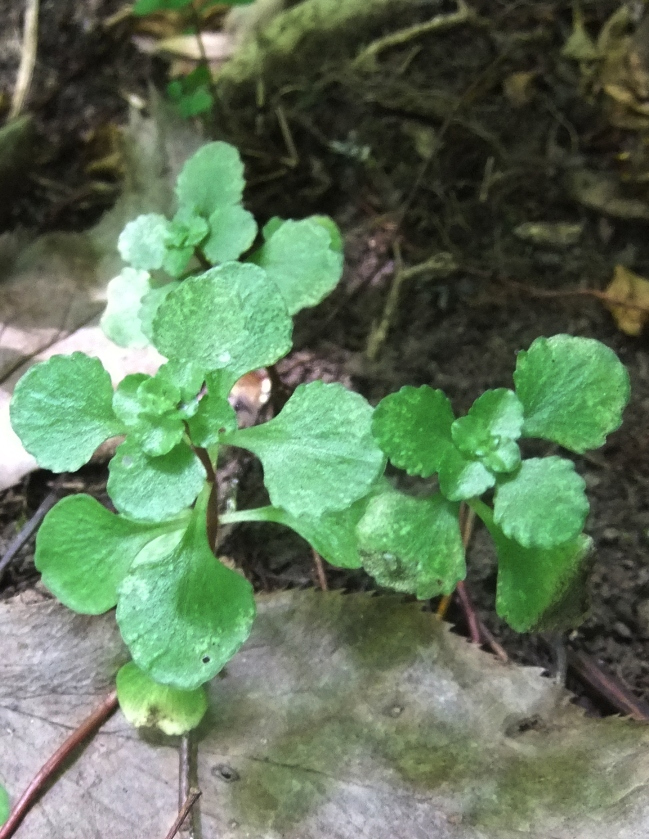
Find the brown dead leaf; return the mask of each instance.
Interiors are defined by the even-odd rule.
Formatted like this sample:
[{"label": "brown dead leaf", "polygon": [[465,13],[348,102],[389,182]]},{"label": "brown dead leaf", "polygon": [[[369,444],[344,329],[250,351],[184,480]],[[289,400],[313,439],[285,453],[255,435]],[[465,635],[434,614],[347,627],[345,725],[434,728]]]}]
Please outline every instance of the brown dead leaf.
[{"label": "brown dead leaf", "polygon": [[635,337],[640,335],[645,324],[649,318],[649,281],[623,266],[619,265],[615,269],[613,279],[604,292],[608,299],[604,301],[606,306],[612,314],[619,329],[626,334]]}]

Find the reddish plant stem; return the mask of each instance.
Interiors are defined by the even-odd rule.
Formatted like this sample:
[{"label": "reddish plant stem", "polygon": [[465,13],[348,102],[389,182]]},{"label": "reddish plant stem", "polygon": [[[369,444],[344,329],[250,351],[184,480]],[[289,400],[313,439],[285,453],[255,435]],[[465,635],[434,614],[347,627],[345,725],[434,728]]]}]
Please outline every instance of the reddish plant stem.
[{"label": "reddish plant stem", "polygon": [[118,704],[116,692],[112,691],[103,701],[81,724],[57,750],[40,769],[14,807],[7,822],[0,827],[0,839],[10,839],[28,812],[70,755],[92,734],[101,727],[116,709]]},{"label": "reddish plant stem", "polygon": [[185,819],[196,802],[201,795],[201,790],[191,789],[175,820],[165,838],[166,839],[174,839]]},{"label": "reddish plant stem", "polygon": [[480,630],[479,621],[463,581],[457,583],[456,591],[464,612],[468,625],[471,641],[479,645],[482,644],[482,638]]},{"label": "reddish plant stem", "polygon": [[321,590],[327,592],[329,589],[325,571],[323,564],[322,559],[316,550],[312,548],[312,552],[317,579]]}]

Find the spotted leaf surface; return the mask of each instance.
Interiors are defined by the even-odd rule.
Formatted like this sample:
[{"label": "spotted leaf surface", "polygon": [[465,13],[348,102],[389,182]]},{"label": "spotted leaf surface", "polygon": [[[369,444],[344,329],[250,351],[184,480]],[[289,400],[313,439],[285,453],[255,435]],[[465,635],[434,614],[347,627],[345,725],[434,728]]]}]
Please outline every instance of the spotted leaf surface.
[{"label": "spotted leaf surface", "polygon": [[96,448],[106,440],[121,433],[123,428],[112,409],[113,390],[109,374],[98,360],[77,352],[67,356],[55,356],[30,368],[16,385],[10,408],[11,424],[27,451],[35,457],[41,467],[57,472],[74,471],[89,461]]},{"label": "spotted leaf surface", "polygon": [[524,407],[524,419],[523,435],[527,437],[541,437],[555,442],[574,452],[581,453],[605,444],[606,436],[621,425],[623,411],[629,399],[630,389],[628,372],[614,352],[599,341],[566,335],[557,335],[550,338],[537,338],[527,351],[519,353],[514,378],[517,394]]},{"label": "spotted leaf surface", "polygon": [[273,505],[284,509],[294,516],[319,517],[325,513],[343,509],[367,493],[384,468],[384,456],[371,434],[372,408],[362,396],[346,390],[341,384],[326,384],[319,381],[298,387],[278,416],[263,425],[238,431],[224,437],[224,442],[248,449],[260,457],[264,470],[264,479]]}]

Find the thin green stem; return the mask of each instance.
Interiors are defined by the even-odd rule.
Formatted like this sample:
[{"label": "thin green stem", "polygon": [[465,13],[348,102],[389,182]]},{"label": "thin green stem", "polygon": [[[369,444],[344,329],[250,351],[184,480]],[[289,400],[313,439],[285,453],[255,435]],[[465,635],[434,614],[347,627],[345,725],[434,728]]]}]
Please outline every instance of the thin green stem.
[{"label": "thin green stem", "polygon": [[483,522],[488,528],[494,525],[494,517],[492,509],[485,503],[478,498],[467,499],[466,503]]}]

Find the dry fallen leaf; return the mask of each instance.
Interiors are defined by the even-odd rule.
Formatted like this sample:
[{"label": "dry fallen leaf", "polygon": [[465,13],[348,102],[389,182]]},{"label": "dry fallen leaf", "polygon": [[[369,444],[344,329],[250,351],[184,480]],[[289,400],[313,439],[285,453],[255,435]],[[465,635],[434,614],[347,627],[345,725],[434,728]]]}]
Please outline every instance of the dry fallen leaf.
[{"label": "dry fallen leaf", "polygon": [[[618,327],[625,334],[636,337],[640,335],[644,326],[649,318],[649,281],[623,266],[619,265],[615,269],[613,279],[605,290],[606,297],[605,304],[613,316]],[[627,305],[615,305],[614,301]]]},{"label": "dry fallen leaf", "polygon": [[[259,616],[248,643],[209,687],[210,710],[197,735],[202,836],[223,839],[447,839],[644,839],[649,828],[649,730],[627,720],[588,720],[561,689],[535,669],[502,664],[455,634],[417,603],[405,604],[397,597],[292,591],[259,598]],[[0,777],[14,800],[41,764],[106,691],[125,656],[112,615],[92,619],[73,614],[53,602],[27,603],[18,599],[0,604]],[[177,756],[172,739],[137,734],[118,713],[42,798],[19,831],[27,839],[87,839],[88,835],[121,839],[160,839],[171,824],[177,799]]]}]

